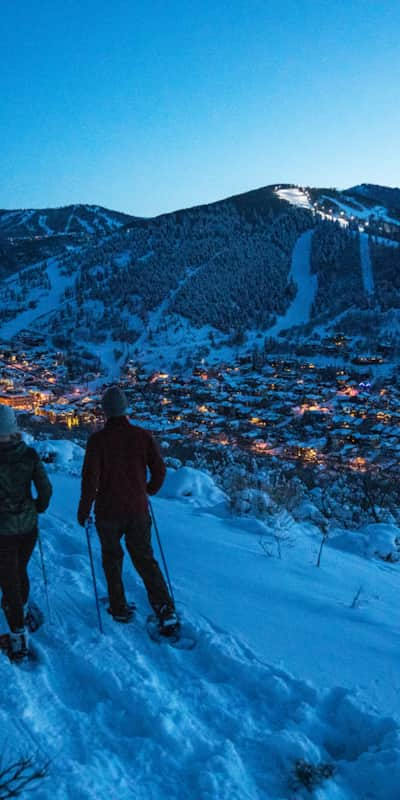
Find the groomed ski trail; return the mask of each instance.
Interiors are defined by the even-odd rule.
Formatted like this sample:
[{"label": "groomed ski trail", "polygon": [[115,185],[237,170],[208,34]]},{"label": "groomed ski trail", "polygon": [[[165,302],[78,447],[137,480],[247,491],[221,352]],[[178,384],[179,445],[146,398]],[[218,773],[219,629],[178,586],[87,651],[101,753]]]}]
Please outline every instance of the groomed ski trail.
[{"label": "groomed ski trail", "polygon": [[368,235],[361,233],[360,236],[360,255],[362,274],[364,289],[367,294],[372,295],[375,290],[374,277],[369,244],[369,239]]},{"label": "groomed ski trail", "polygon": [[307,231],[299,237],[293,250],[291,269],[289,275],[289,281],[293,280],[297,287],[296,296],[284,315],[280,317],[272,328],[267,331],[269,336],[277,336],[283,329],[307,323],[310,318],[311,307],[317,290],[317,276],[311,273],[310,258],[311,260],[311,246],[314,229]]}]

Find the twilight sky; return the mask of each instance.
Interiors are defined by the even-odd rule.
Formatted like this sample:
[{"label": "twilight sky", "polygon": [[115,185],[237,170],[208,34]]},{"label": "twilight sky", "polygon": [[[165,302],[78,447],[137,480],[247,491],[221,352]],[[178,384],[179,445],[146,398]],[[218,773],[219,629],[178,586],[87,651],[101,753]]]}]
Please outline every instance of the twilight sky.
[{"label": "twilight sky", "polygon": [[2,45],[0,57],[0,208],[45,207],[85,202],[146,216],[217,199],[279,181],[313,185],[346,187],[363,181],[400,186],[399,132],[400,126],[400,3],[393,0],[178,0],[19,0],[5,4],[2,13]]}]

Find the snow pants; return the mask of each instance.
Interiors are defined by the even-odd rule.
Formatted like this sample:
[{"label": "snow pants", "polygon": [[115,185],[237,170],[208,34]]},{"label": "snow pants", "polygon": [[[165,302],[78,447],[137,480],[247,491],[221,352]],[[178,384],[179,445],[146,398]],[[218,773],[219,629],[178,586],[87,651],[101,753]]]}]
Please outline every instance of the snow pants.
[{"label": "snow pants", "polygon": [[30,584],[27,571],[27,567],[38,537],[38,531],[35,529],[29,533],[14,535],[0,535],[0,588],[2,592],[2,607],[11,631],[15,631],[24,627],[24,605],[28,602]]},{"label": "snow pants", "polygon": [[96,519],[96,526],[102,548],[102,562],[107,584],[111,613],[117,613],[126,607],[126,599],[122,577],[122,570],[124,554],[121,544],[121,539],[125,534],[125,545],[134,566],[145,586],[150,604],[156,612],[163,604],[174,605],[169,593],[163,575],[155,558],[151,544],[151,517],[147,514],[141,514],[124,520],[107,521]]}]

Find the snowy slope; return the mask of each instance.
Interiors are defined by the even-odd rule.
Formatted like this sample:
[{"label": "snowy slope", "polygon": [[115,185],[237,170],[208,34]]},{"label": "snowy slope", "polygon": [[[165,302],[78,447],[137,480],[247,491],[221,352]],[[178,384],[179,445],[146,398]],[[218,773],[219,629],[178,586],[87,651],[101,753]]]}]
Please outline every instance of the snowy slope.
[{"label": "snowy slope", "polygon": [[267,333],[271,336],[275,336],[282,330],[296,325],[300,325],[309,321],[312,304],[317,290],[317,276],[311,273],[311,267],[310,260],[313,229],[301,235],[296,243],[293,252],[291,269],[289,277],[297,286],[297,293],[286,314],[279,318],[276,323]]},{"label": "snowy slope", "polygon": [[357,205],[348,205],[329,195],[321,195],[321,200],[331,202],[345,212],[349,217],[361,220],[368,220],[371,216],[394,225],[400,225],[400,221],[390,216],[386,207],[381,205],[368,206],[364,206],[357,201]]},{"label": "snowy slope", "polygon": [[[258,544],[259,523],[229,517],[222,495],[205,476],[188,469],[171,475],[154,506],[182,612],[197,628],[199,639],[196,650],[185,653],[151,643],[143,629],[148,607],[143,588],[127,564],[125,572],[128,595],[139,604],[138,620],[128,626],[117,626],[103,613],[105,637],[98,635],[84,531],[75,522],[81,453],[67,445],[58,444],[62,470],[51,474],[56,493],[41,526],[49,578],[53,622],[36,633],[34,641],[39,660],[34,667],[13,667],[4,659],[0,661],[1,691],[0,729],[10,757],[20,752],[35,752],[51,758],[50,776],[36,791],[37,800],[79,798],[209,800],[264,800],[310,797],[306,790],[295,792],[289,786],[296,760],[333,764],[336,773],[313,794],[322,800],[397,800],[400,777],[400,745],[395,702],[400,686],[393,636],[399,633],[392,611],[395,602],[397,573],[393,566],[378,572],[377,565],[329,548],[320,572],[311,565],[313,539],[297,525],[298,545],[281,561],[266,558]],[[33,596],[43,601],[38,555],[32,561]],[[349,610],[355,590],[362,580],[367,606]],[[93,543],[100,594],[105,594],[97,545]]]},{"label": "snowy slope", "polygon": [[[363,193],[360,191],[361,187],[345,190],[341,195],[331,194],[322,190],[318,190],[318,203],[311,204],[309,192],[300,186],[281,189],[276,189],[277,196],[295,206],[313,209],[315,213],[323,219],[334,220],[346,228],[351,220],[358,220],[362,222],[367,222],[372,218],[400,227],[400,222],[398,218],[391,216],[386,205],[379,203],[374,204],[370,202],[366,203],[361,202]],[[397,192],[400,190],[391,190],[384,187],[376,187],[384,195],[385,191]],[[332,209],[326,209],[326,204],[332,204]],[[368,191],[364,195],[368,198]]]},{"label": "snowy slope", "polygon": [[366,293],[370,294],[374,294],[374,277],[369,244],[369,238],[367,234],[361,233],[360,236],[360,257],[362,273],[363,283]]},{"label": "snowy slope", "polygon": [[[75,277],[62,274],[60,267],[60,262],[58,258],[52,258],[47,260],[47,274],[50,284],[50,289],[39,289],[32,293],[32,298],[36,303],[35,308],[30,308],[18,314],[15,318],[1,326],[1,336],[6,339],[10,339],[20,331],[32,325],[46,315],[59,308],[63,303],[62,297],[65,289],[72,285]],[[12,288],[18,286],[19,273],[7,280],[7,287]]]},{"label": "snowy slope", "polygon": [[391,187],[372,184],[360,184],[362,185],[353,186],[344,192],[362,202],[365,198],[367,202],[380,204],[390,209],[400,209],[400,189],[395,187]]},{"label": "snowy slope", "polygon": [[301,188],[297,187],[291,187],[293,188],[279,189],[275,192],[281,199],[286,201],[294,205],[306,208],[310,208],[312,207],[309,199],[306,193]]}]

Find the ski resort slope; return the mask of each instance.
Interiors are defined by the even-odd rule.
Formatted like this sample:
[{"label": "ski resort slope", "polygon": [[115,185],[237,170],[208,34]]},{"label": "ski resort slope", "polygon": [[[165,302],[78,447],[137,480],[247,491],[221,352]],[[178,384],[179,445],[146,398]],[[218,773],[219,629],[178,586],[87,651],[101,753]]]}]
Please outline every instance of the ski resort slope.
[{"label": "ski resort slope", "polygon": [[273,327],[267,331],[269,336],[276,336],[284,329],[309,322],[311,309],[317,289],[317,275],[311,273],[311,248],[312,238],[314,231],[310,230],[300,236],[293,250],[291,270],[289,276],[289,280],[291,280],[296,284],[297,288],[296,296],[285,314],[279,318]]},{"label": "ski resort slope", "polygon": [[[258,544],[259,523],[229,517],[223,496],[207,475],[188,469],[169,475],[161,496],[153,503],[181,611],[198,632],[198,646],[190,652],[152,643],[144,630],[148,607],[144,589],[127,562],[125,569],[127,595],[138,604],[138,616],[131,625],[117,626],[103,610],[104,637],[98,631],[85,535],[75,521],[79,488],[77,451],[67,446],[62,452],[63,469],[52,473],[54,497],[41,526],[49,584],[51,620],[32,637],[37,660],[25,666],[11,665],[4,656],[0,662],[0,739],[7,761],[27,752],[50,762],[49,777],[37,785],[35,800],[88,800],[104,798],[111,800],[286,800],[311,796],[306,789],[293,783],[295,761],[303,759],[314,765],[331,764],[335,774],[316,788],[313,797],[322,800],[398,800],[400,780],[400,739],[394,697],[398,692],[398,626],[393,618],[397,574],[393,566],[379,574],[379,597],[372,586],[376,565],[329,547],[319,572],[304,555],[306,532],[297,531],[300,541],[284,559],[266,558]],[[32,596],[44,606],[39,557],[36,553],[31,565]],[[92,541],[100,596],[106,594],[97,541]],[[365,607],[350,609],[352,596],[361,579],[364,583]]]},{"label": "ski resort slope", "polygon": [[[51,288],[47,290],[42,289],[36,290],[32,297],[36,302],[35,307],[22,312],[14,319],[0,326],[0,334],[3,339],[8,340],[24,329],[29,327],[42,317],[57,309],[62,301],[62,297],[65,289],[72,285],[75,277],[71,276],[63,275],[60,270],[60,263],[58,258],[54,257],[47,260],[47,273],[50,283]],[[7,280],[7,284],[11,289],[17,283],[19,272],[17,276],[13,276]]]},{"label": "ski resort slope", "polygon": [[301,207],[310,209],[312,206],[308,197],[306,193],[301,188],[297,187],[293,187],[289,188],[281,189],[276,190],[277,196],[293,205]]},{"label": "ski resort slope", "polygon": [[372,295],[374,292],[375,287],[373,270],[370,252],[369,241],[368,235],[360,233],[360,256],[364,289],[366,293]]}]

